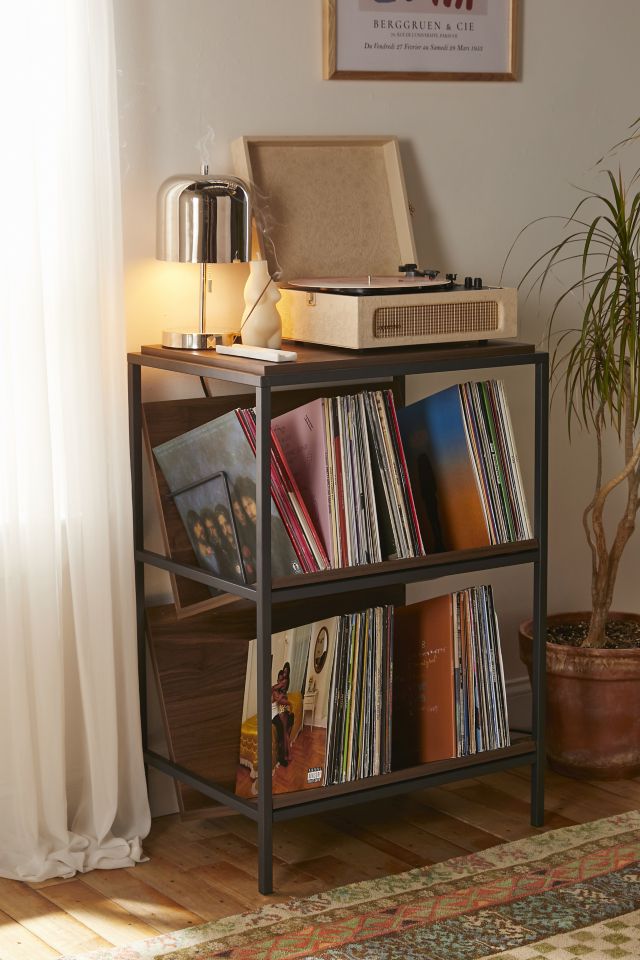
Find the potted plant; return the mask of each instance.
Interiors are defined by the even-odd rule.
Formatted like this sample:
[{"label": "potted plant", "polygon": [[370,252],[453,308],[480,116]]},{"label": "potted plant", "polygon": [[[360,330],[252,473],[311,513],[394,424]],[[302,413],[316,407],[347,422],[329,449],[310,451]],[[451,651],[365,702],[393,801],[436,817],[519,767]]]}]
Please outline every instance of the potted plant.
[{"label": "potted plant", "polygon": [[[640,438],[638,430],[640,411],[640,170],[626,181],[621,172],[599,171],[606,184],[602,192],[587,190],[570,217],[564,219],[566,234],[537,259],[522,280],[542,292],[558,271],[573,273],[551,306],[546,340],[553,343],[551,373],[563,389],[569,432],[576,421],[594,435],[594,494],[583,510],[582,520],[591,560],[591,611],[548,617],[547,652],[547,745],[550,766],[569,775],[606,779],[640,774],[640,615],[612,612],[615,585],[624,551],[633,534],[640,501]],[[558,330],[560,316],[577,295],[582,303],[578,328]],[[520,653],[531,674],[532,626],[530,620],[520,628]],[[605,454],[605,439],[613,430],[620,454],[618,462],[611,468]],[[617,523],[609,523],[617,508]]]}]

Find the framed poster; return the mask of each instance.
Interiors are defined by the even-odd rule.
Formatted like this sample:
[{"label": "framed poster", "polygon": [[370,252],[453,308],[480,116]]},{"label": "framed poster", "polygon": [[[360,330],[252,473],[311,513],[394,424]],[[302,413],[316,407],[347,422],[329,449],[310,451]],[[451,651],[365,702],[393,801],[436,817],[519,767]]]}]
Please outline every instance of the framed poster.
[{"label": "framed poster", "polygon": [[515,56],[517,0],[324,0],[324,79],[467,80],[512,80],[516,79]]}]

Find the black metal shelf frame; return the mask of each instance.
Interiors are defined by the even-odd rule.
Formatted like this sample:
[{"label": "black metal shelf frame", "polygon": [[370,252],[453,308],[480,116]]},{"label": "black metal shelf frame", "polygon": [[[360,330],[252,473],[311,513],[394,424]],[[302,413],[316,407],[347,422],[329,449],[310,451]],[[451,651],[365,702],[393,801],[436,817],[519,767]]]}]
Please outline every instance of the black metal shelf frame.
[{"label": "black metal shelf frame", "polygon": [[[544,698],[547,562],[547,504],[549,355],[532,347],[526,351],[503,355],[448,356],[441,351],[433,360],[404,351],[382,361],[375,355],[354,355],[354,364],[335,369],[329,362],[292,376],[291,364],[281,371],[274,365],[266,366],[264,375],[240,362],[237,369],[215,367],[184,351],[167,351],[166,356],[129,354],[129,422],[132,477],[137,632],[142,740],[145,762],[257,822],[258,831],[259,891],[265,895],[273,891],[272,852],[272,827],[274,822],[478,775],[525,764],[531,764],[531,823],[539,827],[544,821]],[[311,791],[309,798],[286,806],[274,804],[271,776],[271,735],[270,672],[272,603],[342,593],[360,589],[430,580],[451,574],[471,572],[526,563],[533,565],[533,602],[534,650],[532,677],[532,737],[529,748],[514,752],[507,749],[499,755],[430,772],[428,764],[418,773],[367,786],[343,792],[330,790],[327,796]],[[397,378],[409,375],[533,365],[535,370],[535,414],[534,539],[510,549],[491,548],[470,556],[444,555],[423,563],[386,563],[366,572],[353,568],[337,576],[301,576],[299,584],[272,585],[270,509],[270,433],[272,388],[282,385],[313,386],[321,384]],[[143,513],[141,367],[241,383],[255,389],[256,425],[257,576],[255,586],[229,584],[194,566],[178,563],[144,548]],[[144,573],[146,563],[228,591],[256,603],[258,682],[257,696],[259,796],[250,802],[162,757],[148,748]]]}]

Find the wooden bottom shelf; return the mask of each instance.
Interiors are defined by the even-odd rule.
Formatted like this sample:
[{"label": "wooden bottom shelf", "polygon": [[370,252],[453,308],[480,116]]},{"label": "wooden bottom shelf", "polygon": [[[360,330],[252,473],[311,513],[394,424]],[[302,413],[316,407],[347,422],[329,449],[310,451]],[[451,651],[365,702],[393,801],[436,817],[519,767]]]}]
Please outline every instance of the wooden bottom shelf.
[{"label": "wooden bottom shelf", "polygon": [[[476,777],[521,765],[533,764],[536,759],[536,741],[529,737],[521,737],[508,747],[464,757],[433,762],[373,777],[302,791],[273,795],[273,821],[281,821],[422,789],[457,780]],[[147,763],[179,781],[213,798],[256,821],[258,813],[258,800],[239,797],[220,784],[207,779],[148,749],[144,755]]]},{"label": "wooden bottom shelf", "polygon": [[[273,795],[273,815],[275,822],[307,815],[325,810],[367,802],[374,799],[396,795],[459,779],[479,776],[505,768],[534,763],[536,756],[536,741],[526,736],[514,742],[508,747],[479,753],[472,756],[442,760],[377,776],[302,791]],[[257,805],[257,801],[250,802]]]},{"label": "wooden bottom shelf", "polygon": [[471,756],[450,759],[423,764],[415,767],[394,771],[390,773],[298,792],[274,795],[273,800],[274,810],[314,800],[356,792],[367,792],[377,787],[392,784],[405,784],[418,779],[464,768],[466,777],[475,775],[466,768],[498,760],[521,756],[535,752],[535,741],[526,739],[497,750],[481,752]]}]

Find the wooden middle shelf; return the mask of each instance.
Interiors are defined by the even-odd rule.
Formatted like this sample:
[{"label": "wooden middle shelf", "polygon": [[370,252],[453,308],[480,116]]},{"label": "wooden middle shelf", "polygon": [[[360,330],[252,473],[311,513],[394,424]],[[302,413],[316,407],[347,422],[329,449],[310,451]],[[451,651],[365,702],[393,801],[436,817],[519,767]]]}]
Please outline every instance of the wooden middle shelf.
[{"label": "wooden middle shelf", "polygon": [[[291,576],[274,580],[272,584],[272,601],[279,603],[360,590],[371,590],[386,586],[419,582],[446,576],[512,565],[532,563],[538,559],[539,545],[536,539],[522,541],[457,551],[441,552],[417,558],[384,561],[380,563],[347,567]],[[202,567],[178,562],[151,551],[136,551],[136,559],[195,579],[202,583],[225,588],[229,594],[254,600],[256,591],[255,586],[241,585],[209,575]]]},{"label": "wooden middle shelf", "polygon": [[370,589],[397,584],[408,584],[458,574],[511,565],[531,563],[538,558],[538,542],[534,539],[458,551],[433,553],[423,557],[401,560],[389,560],[380,563],[335,569],[289,577],[274,581],[271,589],[274,602],[346,592],[365,588]]}]

